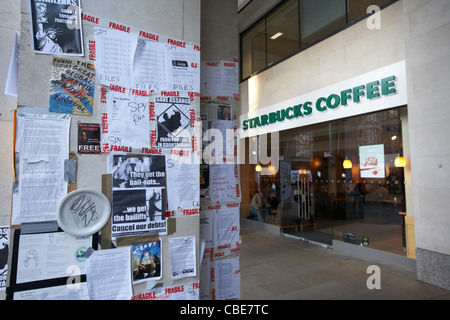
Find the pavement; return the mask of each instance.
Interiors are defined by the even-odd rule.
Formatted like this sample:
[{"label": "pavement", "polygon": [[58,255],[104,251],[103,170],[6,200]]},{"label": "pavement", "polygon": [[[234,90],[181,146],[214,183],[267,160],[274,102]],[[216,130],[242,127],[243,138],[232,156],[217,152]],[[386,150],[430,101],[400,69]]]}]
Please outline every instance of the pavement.
[{"label": "pavement", "polygon": [[325,247],[305,241],[292,238],[257,229],[241,224],[241,235],[242,239],[240,255],[241,283],[241,300],[450,300],[450,291],[417,280],[417,274],[414,269],[368,259],[363,259]]}]

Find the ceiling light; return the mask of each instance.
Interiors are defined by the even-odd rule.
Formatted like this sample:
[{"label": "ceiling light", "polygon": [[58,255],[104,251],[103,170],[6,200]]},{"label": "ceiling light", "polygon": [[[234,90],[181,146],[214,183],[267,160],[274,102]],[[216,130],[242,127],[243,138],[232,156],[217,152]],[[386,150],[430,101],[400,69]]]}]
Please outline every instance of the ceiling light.
[{"label": "ceiling light", "polygon": [[269,38],[273,40],[274,40],[278,38],[284,34],[280,32],[279,32],[275,34],[271,37]]}]

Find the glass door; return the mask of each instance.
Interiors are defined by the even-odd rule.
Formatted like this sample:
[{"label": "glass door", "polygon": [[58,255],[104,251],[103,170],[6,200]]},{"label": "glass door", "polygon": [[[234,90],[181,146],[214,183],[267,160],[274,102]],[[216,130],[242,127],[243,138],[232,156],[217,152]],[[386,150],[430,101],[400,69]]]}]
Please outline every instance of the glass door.
[{"label": "glass door", "polygon": [[[328,157],[330,153],[329,148],[328,127],[309,127],[305,129],[295,129],[280,133],[280,176],[289,176],[289,192],[285,193],[281,210],[281,228],[284,233],[329,245],[332,244],[333,227],[332,213],[330,209],[330,200],[328,186],[328,179],[332,165]],[[320,150],[325,147],[325,151]]]}]

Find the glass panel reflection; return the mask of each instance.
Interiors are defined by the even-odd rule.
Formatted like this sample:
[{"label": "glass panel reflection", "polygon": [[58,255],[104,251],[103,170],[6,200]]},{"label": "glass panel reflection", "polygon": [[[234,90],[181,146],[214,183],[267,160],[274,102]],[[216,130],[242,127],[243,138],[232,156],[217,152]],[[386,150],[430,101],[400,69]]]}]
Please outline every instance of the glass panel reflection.
[{"label": "glass panel reflection", "polygon": [[301,25],[301,36],[302,46],[308,46],[332,33],[346,24],[346,0],[302,0],[301,3],[300,19]]},{"label": "glass panel reflection", "polygon": [[254,73],[263,69],[266,67],[266,49],[265,22],[263,21],[256,25],[242,36],[241,44],[242,66],[242,77],[245,78],[250,76]]},{"label": "glass panel reflection", "polygon": [[266,21],[267,31],[267,65],[270,65],[294,53],[299,50],[299,25],[298,0],[290,0],[278,10],[268,16]]},{"label": "glass panel reflection", "polygon": [[369,7],[375,4],[381,8],[397,0],[286,0],[260,20],[241,34],[241,78],[245,79],[258,72],[298,52],[303,48],[310,46],[329,36],[366,15]]},{"label": "glass panel reflection", "polygon": [[348,0],[348,22],[351,22],[357,20],[362,17],[366,15],[369,7],[373,5],[380,7],[391,1],[381,0]]}]

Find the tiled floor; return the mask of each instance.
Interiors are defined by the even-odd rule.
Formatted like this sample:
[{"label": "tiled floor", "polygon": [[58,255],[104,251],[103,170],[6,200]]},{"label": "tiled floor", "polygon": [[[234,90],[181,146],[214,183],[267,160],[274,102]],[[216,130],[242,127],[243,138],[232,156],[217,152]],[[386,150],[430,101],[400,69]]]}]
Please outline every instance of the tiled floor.
[{"label": "tiled floor", "polygon": [[[241,277],[241,300],[355,300],[430,300],[435,299],[444,300],[450,300],[450,291],[418,281],[415,271],[392,265],[375,263],[340,253],[328,248],[291,238],[276,235],[265,231],[261,231],[244,225],[241,229],[242,242],[240,255]],[[381,282],[381,288],[370,290],[367,286],[367,280],[372,274],[367,273],[367,269],[372,263],[380,266]]]}]

